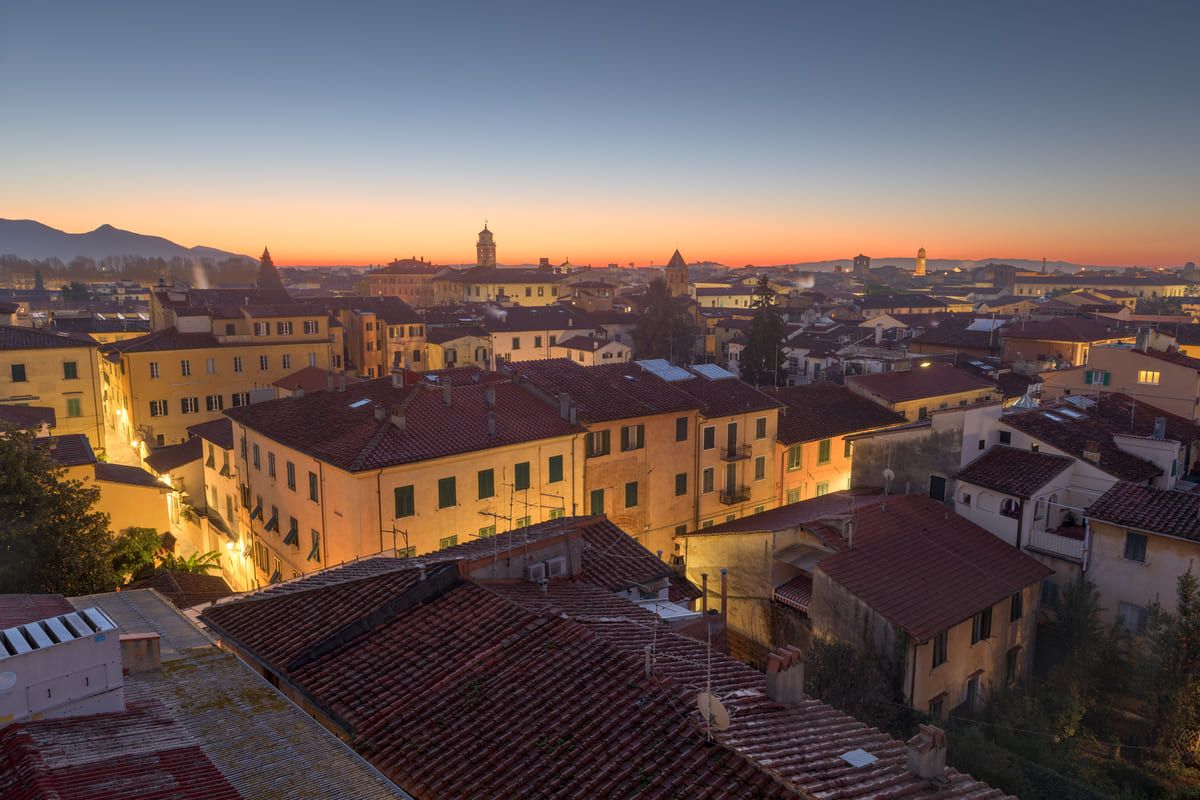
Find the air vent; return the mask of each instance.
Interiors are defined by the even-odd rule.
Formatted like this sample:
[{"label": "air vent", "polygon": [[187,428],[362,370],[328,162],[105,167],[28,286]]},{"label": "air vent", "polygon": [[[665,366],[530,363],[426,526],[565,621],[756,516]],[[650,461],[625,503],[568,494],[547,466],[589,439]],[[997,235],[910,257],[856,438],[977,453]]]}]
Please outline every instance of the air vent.
[{"label": "air vent", "polygon": [[98,608],[89,608],[78,612],[73,612],[17,626],[0,631],[0,660],[44,649],[66,642],[116,630],[117,626]]}]

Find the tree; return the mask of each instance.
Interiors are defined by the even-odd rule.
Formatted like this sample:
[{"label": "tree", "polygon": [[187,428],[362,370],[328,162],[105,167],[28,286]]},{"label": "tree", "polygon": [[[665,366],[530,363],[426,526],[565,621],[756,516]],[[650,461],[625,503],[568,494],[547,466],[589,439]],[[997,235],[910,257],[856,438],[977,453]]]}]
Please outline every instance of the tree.
[{"label": "tree", "polygon": [[44,280],[40,269],[34,271],[34,290],[40,293],[45,291]]},{"label": "tree", "polygon": [[747,345],[743,348],[739,361],[741,376],[744,380],[754,385],[771,385],[776,386],[786,384],[787,358],[783,350],[785,329],[783,320],[775,306],[778,293],[770,287],[768,279],[765,275],[759,279],[752,304],[754,311]]},{"label": "tree", "polygon": [[221,569],[221,555],[219,551],[214,551],[203,553],[197,551],[186,558],[170,553],[164,553],[160,558],[159,571],[167,570],[195,574],[207,574]]},{"label": "tree", "polygon": [[283,285],[280,277],[274,265],[268,249],[265,247],[260,260],[256,281],[256,287],[263,289],[282,289]]},{"label": "tree", "polygon": [[691,359],[693,344],[697,330],[686,306],[671,296],[665,280],[656,277],[648,286],[645,306],[633,333],[635,351],[639,359],[665,359],[673,363],[685,363]]},{"label": "tree", "polygon": [[1147,634],[1145,642],[1149,681],[1149,699],[1155,711],[1155,739],[1159,747],[1168,753],[1169,762],[1196,767],[1200,766],[1200,584],[1190,570],[1177,578],[1176,613],[1167,612],[1156,600],[1148,610]]},{"label": "tree", "polygon": [[69,284],[61,289],[61,295],[63,300],[68,302],[85,301],[89,300],[91,296],[91,291],[87,284],[77,281],[71,281]]},{"label": "tree", "polygon": [[65,472],[29,432],[8,429],[0,432],[0,593],[57,593],[77,595],[113,590],[119,581],[114,569],[108,515],[92,509],[100,494],[97,488],[87,487],[80,481],[66,479]]},{"label": "tree", "polygon": [[144,568],[154,564],[156,554],[162,547],[162,536],[156,529],[143,527],[132,527],[122,530],[112,542],[111,547],[113,570],[124,582]]}]

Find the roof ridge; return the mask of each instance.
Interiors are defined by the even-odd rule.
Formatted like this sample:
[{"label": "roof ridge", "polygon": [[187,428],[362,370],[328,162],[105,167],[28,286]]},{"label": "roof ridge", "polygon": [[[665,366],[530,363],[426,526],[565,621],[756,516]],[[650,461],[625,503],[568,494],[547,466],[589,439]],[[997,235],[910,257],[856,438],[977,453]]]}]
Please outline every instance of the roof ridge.
[{"label": "roof ridge", "polygon": [[[390,415],[382,420],[379,429],[369,440],[352,463],[351,469],[355,471],[361,470],[374,450],[381,442],[392,426]],[[405,411],[412,403],[420,390],[419,385],[414,385],[397,405],[392,409],[401,412]]]}]

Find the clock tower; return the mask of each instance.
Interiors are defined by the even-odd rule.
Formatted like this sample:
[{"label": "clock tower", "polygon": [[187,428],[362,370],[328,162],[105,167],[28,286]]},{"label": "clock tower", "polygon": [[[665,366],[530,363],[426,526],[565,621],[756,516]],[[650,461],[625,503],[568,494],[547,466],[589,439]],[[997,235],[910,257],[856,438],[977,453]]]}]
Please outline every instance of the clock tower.
[{"label": "clock tower", "polygon": [[496,247],[492,232],[488,229],[486,221],[484,229],[479,232],[476,246],[477,254],[477,266],[481,267],[496,268]]}]

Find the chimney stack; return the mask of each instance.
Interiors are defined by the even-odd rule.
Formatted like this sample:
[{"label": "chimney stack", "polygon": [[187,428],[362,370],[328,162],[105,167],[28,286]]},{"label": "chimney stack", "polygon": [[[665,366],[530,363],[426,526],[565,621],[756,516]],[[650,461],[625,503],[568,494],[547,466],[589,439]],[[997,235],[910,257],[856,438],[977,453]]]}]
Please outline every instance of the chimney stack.
[{"label": "chimney stack", "polygon": [[452,383],[448,378],[443,384],[443,402],[446,407],[450,407],[452,400]]},{"label": "chimney stack", "polygon": [[496,392],[494,386],[489,385],[485,387],[484,397],[487,408],[494,408],[496,404]]},{"label": "chimney stack", "polygon": [[766,692],[769,699],[777,703],[788,705],[803,702],[804,674],[805,667],[802,650],[792,645],[788,645],[770,653],[767,660],[766,679]]},{"label": "chimney stack", "polygon": [[569,394],[565,392],[560,392],[558,395],[560,417],[565,420],[569,420],[570,414],[571,403]]},{"label": "chimney stack", "polygon": [[1101,456],[1100,449],[1100,444],[1098,441],[1090,440],[1085,443],[1083,454],[1083,458],[1094,464],[1099,464]]},{"label": "chimney stack", "polygon": [[907,768],[917,777],[927,780],[935,780],[943,777],[946,767],[947,745],[946,735],[942,729],[932,725],[921,724],[917,735],[907,741]]},{"label": "chimney stack", "polygon": [[1166,419],[1163,417],[1157,417],[1155,420],[1154,427],[1153,438],[1157,440],[1164,440],[1166,431]]},{"label": "chimney stack", "polygon": [[300,386],[296,386],[292,391],[292,398],[298,399],[304,396],[304,389]]},{"label": "chimney stack", "polygon": [[344,373],[340,373],[338,376],[338,392],[344,392],[346,388],[346,378]]},{"label": "chimney stack", "polygon": [[404,431],[406,427],[406,418],[401,405],[397,405],[392,408],[390,419],[394,427],[400,431]]},{"label": "chimney stack", "polygon": [[394,388],[403,389],[405,385],[405,377],[403,369],[392,369],[392,384]]},{"label": "chimney stack", "polygon": [[387,416],[387,410],[382,404],[378,404],[374,406],[374,417],[376,421],[383,421]]},{"label": "chimney stack", "polygon": [[330,391],[334,390],[335,382],[335,377],[333,371],[327,371],[326,376],[327,377],[326,384],[326,389]]},{"label": "chimney stack", "polygon": [[726,617],[727,610],[728,590],[728,572],[727,568],[721,568],[720,573],[721,578],[720,585],[720,595],[721,599],[720,612],[722,619]]},{"label": "chimney stack", "polygon": [[487,413],[487,430],[489,436],[496,436],[496,412],[490,409]]},{"label": "chimney stack", "polygon": [[708,577],[707,573],[701,573],[702,609],[702,614],[707,614],[708,610],[708,606],[707,585]]}]

